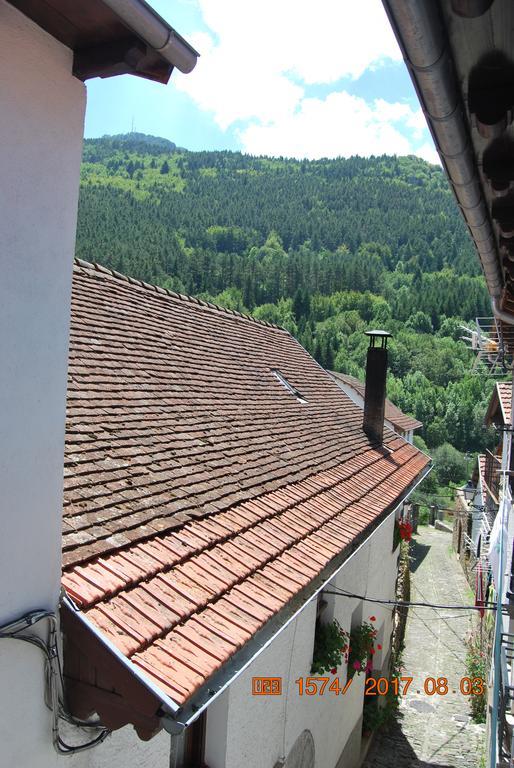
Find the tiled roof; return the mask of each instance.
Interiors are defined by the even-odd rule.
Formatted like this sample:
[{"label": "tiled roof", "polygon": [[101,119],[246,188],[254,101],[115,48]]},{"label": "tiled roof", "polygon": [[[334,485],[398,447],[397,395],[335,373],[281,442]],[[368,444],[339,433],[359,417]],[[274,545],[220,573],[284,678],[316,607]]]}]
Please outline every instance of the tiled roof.
[{"label": "tiled roof", "polygon": [[[177,703],[182,704],[252,636],[335,558],[373,528],[424,470],[429,458],[386,429],[384,447],[373,445],[362,430],[362,412],[286,331],[80,263],[74,270],[66,443],[63,548],[65,589],[88,618],[138,668]],[[303,404],[273,376],[277,368],[308,403]]]},{"label": "tiled roof", "polygon": [[[394,426],[403,431],[407,431],[414,430],[423,426],[422,422],[404,413],[388,399],[386,399],[385,408],[385,418],[393,424]],[[365,395],[365,383],[352,375],[331,371],[331,375],[335,378],[353,389],[364,399]]]},{"label": "tiled roof", "polygon": [[493,421],[505,424],[511,424],[511,409],[512,387],[512,382],[497,382],[491,395],[484,421],[486,425],[490,425]]},{"label": "tiled roof", "polygon": [[497,386],[498,395],[502,410],[505,424],[511,424],[511,411],[512,389],[512,382],[497,382],[496,386]]}]

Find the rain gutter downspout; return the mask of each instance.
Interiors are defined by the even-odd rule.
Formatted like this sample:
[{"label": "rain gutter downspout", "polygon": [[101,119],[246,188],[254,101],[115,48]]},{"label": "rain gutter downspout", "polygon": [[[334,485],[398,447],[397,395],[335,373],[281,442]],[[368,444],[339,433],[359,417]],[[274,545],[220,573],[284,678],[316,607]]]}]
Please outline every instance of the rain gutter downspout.
[{"label": "rain gutter downspout", "polygon": [[514,325],[514,316],[504,311],[499,308],[497,299],[494,296],[492,299],[492,306],[494,317],[509,325]]},{"label": "rain gutter downspout", "polygon": [[457,200],[477,249],[491,297],[499,297],[503,284],[497,247],[489,212],[487,207],[471,139],[465,117],[465,109],[461,96],[452,53],[440,14],[439,3],[434,0],[423,2],[416,0],[383,0],[383,4],[399,44],[431,133]]},{"label": "rain gutter downspout", "polygon": [[197,62],[198,52],[183,38],[158,14],[143,0],[103,0],[104,4],[110,8],[130,29],[172,65],[185,74],[193,70]]}]

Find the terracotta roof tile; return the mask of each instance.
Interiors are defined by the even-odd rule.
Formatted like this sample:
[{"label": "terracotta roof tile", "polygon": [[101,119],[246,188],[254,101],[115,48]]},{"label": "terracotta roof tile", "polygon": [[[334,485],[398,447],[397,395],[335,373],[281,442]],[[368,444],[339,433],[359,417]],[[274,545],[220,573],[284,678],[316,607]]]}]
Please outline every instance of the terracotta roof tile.
[{"label": "terracotta roof tile", "polygon": [[[286,331],[162,291],[155,291],[84,265],[74,271],[66,449],[63,543],[63,586],[96,627],[169,696],[181,705],[227,660],[357,538],[365,536],[425,468],[428,458],[387,429],[383,447],[372,444],[361,429],[362,413]],[[303,393],[308,404],[301,404],[272,375],[275,367]]]},{"label": "terracotta roof tile", "polygon": [[511,412],[512,390],[512,382],[497,382],[496,386],[498,391],[498,395],[501,405],[505,424],[511,424]]}]

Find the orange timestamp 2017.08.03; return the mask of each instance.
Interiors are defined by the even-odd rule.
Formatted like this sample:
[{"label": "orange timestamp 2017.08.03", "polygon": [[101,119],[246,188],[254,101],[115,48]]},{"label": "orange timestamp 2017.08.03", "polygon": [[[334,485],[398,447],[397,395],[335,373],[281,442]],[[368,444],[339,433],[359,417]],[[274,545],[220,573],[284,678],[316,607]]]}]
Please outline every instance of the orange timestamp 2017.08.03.
[{"label": "orange timestamp 2017.08.03", "polygon": [[[413,686],[417,694],[423,693],[429,696],[445,696],[449,694],[460,694],[465,696],[482,695],[485,690],[485,682],[483,678],[477,677],[462,677],[452,686],[446,677],[427,677],[419,681],[419,686]],[[355,678],[350,678],[344,681],[338,677],[320,676],[305,676],[295,680],[298,695],[319,696],[328,693],[339,695],[344,695],[348,692]],[[405,696],[413,684],[414,678],[409,676],[389,678],[383,677],[376,678],[368,677],[365,682],[364,695],[369,696],[385,696],[390,692],[396,695]],[[282,677],[252,677],[252,695],[282,695]]]},{"label": "orange timestamp 2017.08.03", "polygon": [[[415,692],[432,696],[436,695],[441,696],[459,693],[465,696],[480,695],[485,691],[485,681],[481,678],[461,677],[455,686],[451,686],[447,677],[426,677],[421,681]],[[299,695],[323,695],[326,690],[339,695],[343,695],[347,692],[355,678],[353,677],[344,682],[336,677],[300,677],[295,682]],[[377,678],[369,677],[365,680],[364,695],[369,696],[386,696],[390,691],[396,695],[405,696],[413,683],[414,679],[411,675],[391,678],[381,677]]]}]

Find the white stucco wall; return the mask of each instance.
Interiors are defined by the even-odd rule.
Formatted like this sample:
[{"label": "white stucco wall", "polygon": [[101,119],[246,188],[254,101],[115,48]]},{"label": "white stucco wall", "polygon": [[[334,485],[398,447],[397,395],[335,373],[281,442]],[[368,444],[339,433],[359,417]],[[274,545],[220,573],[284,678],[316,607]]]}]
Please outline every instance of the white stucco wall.
[{"label": "white stucco wall", "polygon": [[[113,733],[100,745],[71,757],[55,757],[54,768],[58,768],[69,763],[74,768],[170,768],[170,757],[171,737],[166,731],[162,730],[149,741],[142,741],[137,735],[133,727],[129,725]],[[66,727],[63,732],[70,743],[78,743],[87,739],[74,728]]]},{"label": "white stucco wall", "polygon": [[3,0],[0,0],[0,221],[0,414],[0,472],[2,535],[0,539],[0,619],[16,616],[29,609],[55,606],[60,582],[60,546],[63,455],[69,315],[85,100],[85,86],[71,75],[72,53]]},{"label": "white stucco wall", "polygon": [[[0,269],[0,521],[0,624],[36,608],[55,609],[59,589],[62,477],[69,311],[85,101],[85,86],[71,75],[72,53],[4,1],[0,0]],[[43,665],[41,653],[25,644],[0,639],[0,765],[43,768],[55,763],[47,712],[43,703]]]},{"label": "white stucco wall", "polygon": [[[0,624],[38,608],[56,609],[61,566],[62,483],[70,301],[86,91],[84,85],[71,75],[73,53],[4,1],[0,0],[0,305],[0,521]],[[8,768],[56,768],[65,764],[81,768],[169,768],[170,738],[164,731],[149,742],[142,742],[130,726],[116,732],[101,746],[73,757],[59,757],[52,747],[50,716],[44,704],[43,655],[33,646],[10,640],[0,640],[0,766]],[[76,729],[64,728],[63,732],[71,744],[85,740]]]},{"label": "white stucco wall", "polygon": [[[347,693],[342,697],[326,691],[323,696],[299,696],[295,679],[310,675],[317,605],[314,599],[298,616],[245,671],[207,710],[206,763],[212,768],[272,768],[279,759],[287,756],[300,733],[307,728],[313,735],[316,753],[315,768],[334,768],[349,736],[358,724],[362,713],[364,675],[355,675]],[[397,570],[397,553],[391,552],[394,520],[392,514],[348,562],[332,582],[338,589],[376,597],[392,597],[394,593]],[[391,610],[386,607],[347,598],[326,596],[328,603],[326,610],[328,619],[337,618],[344,628],[350,629],[352,614],[356,609],[361,621],[374,615],[383,651],[376,655],[376,668],[380,668],[389,651],[391,629]],[[280,676],[283,681],[283,696],[251,696],[252,676]],[[345,679],[346,669],[339,669],[337,677]]]}]

